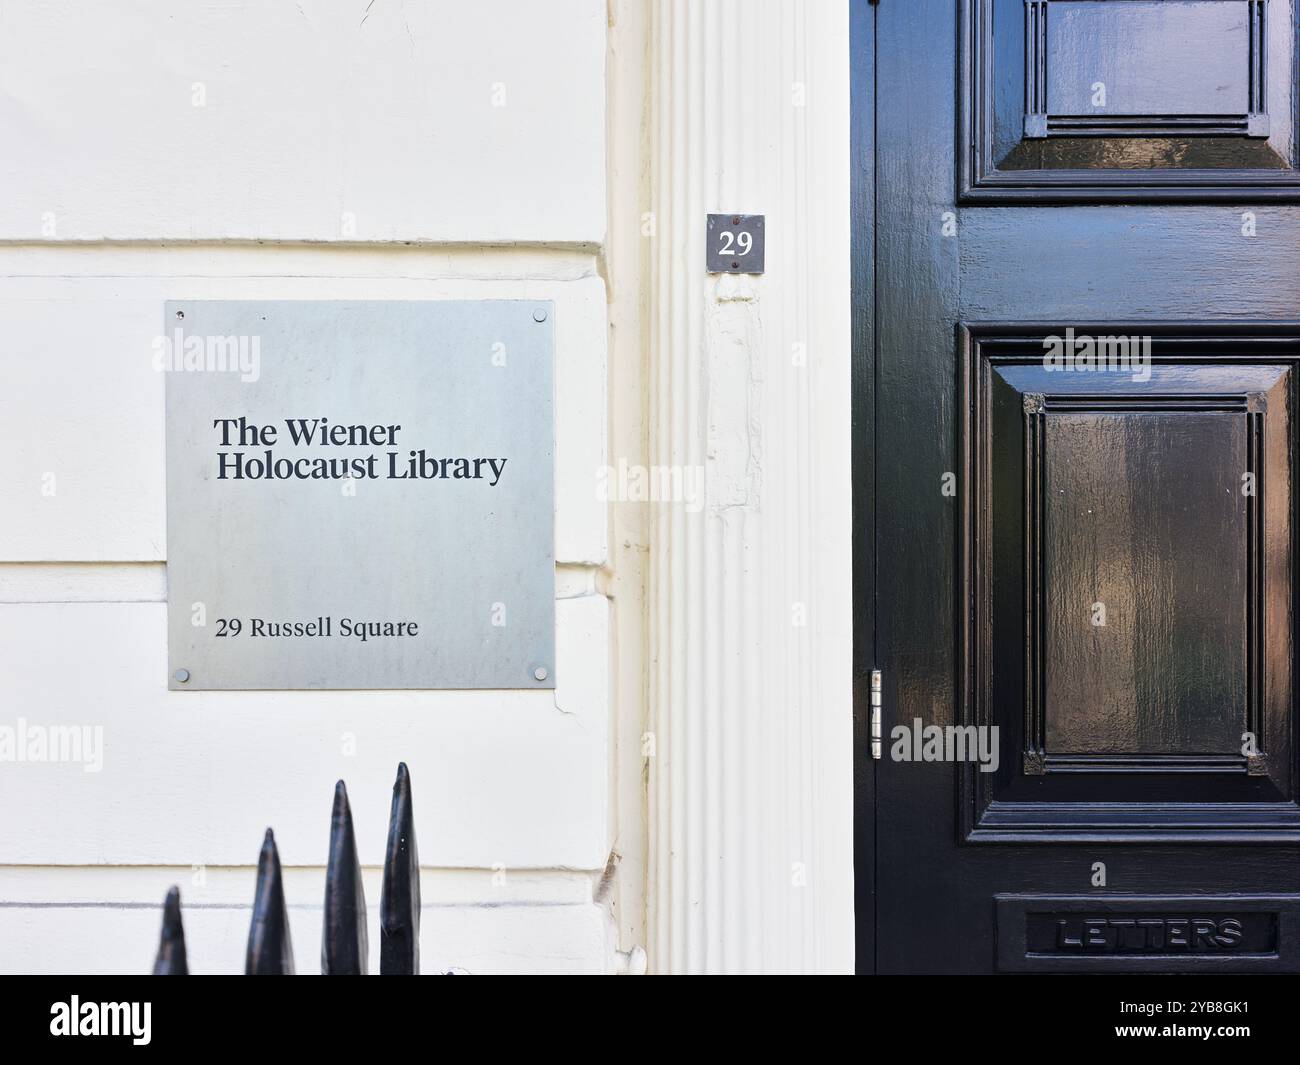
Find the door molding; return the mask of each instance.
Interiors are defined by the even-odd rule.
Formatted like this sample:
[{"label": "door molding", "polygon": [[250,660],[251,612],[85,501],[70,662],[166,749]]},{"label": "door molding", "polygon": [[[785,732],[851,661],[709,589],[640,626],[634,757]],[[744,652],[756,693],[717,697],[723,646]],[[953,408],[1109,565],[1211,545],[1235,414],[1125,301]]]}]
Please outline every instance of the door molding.
[{"label": "door molding", "polygon": [[871,672],[876,666],[875,629],[875,514],[876,234],[875,7],[861,0],[852,4],[850,33],[851,103],[852,370],[853,536],[853,674],[854,756],[855,952],[857,973],[875,972],[875,775],[870,736]]},{"label": "door molding", "polygon": [[[972,204],[1163,203],[1300,203],[1300,178],[1294,142],[1297,86],[1268,72],[1288,69],[1297,41],[1297,24],[1282,17],[1284,4],[1269,5],[1266,0],[1189,0],[1208,13],[1211,5],[1239,5],[1245,17],[1236,26],[1237,38],[1222,41],[1223,48],[1240,48],[1238,75],[1250,102],[1238,114],[1208,114],[1179,111],[1146,115],[1053,113],[1048,91],[1049,47],[1047,29],[1059,0],[1039,0],[1015,5],[1015,17],[1024,21],[1019,55],[1006,61],[1021,63],[1023,84],[1012,94],[1001,91],[994,45],[996,0],[959,0],[959,202]],[[1130,153],[1137,137],[1159,144],[1172,137],[1190,158],[1207,144],[1200,167],[1168,167],[1156,148],[1147,168],[1112,168],[1101,164]],[[1044,166],[1042,146],[1051,145],[1053,166]],[[1126,5],[1113,5],[1114,18],[1124,18]]]},{"label": "door molding", "polygon": [[[963,762],[958,768],[958,838],[963,843],[1292,843],[1300,840],[1300,806],[1296,802],[1297,751],[1289,722],[1295,671],[1290,655],[1296,595],[1290,572],[1295,548],[1278,513],[1270,514],[1265,499],[1289,491],[1287,468],[1295,461],[1297,429],[1288,412],[1295,407],[1300,366],[1300,322],[1183,322],[1126,320],[1099,322],[961,322],[956,336],[960,527],[956,598],[961,626],[957,659],[958,723],[979,726],[994,724],[993,630],[1005,633],[1023,620],[1024,634],[1007,645],[1023,651],[1023,708],[1011,734],[1019,737],[1007,764],[1017,776],[1022,768],[1044,794],[1035,800],[1007,801],[998,781]],[[1246,420],[1251,438],[1251,471],[1258,477],[1259,491],[1247,497],[1247,570],[1251,575],[1246,627],[1248,670],[1245,727],[1261,739],[1262,752],[1251,756],[1054,756],[1044,750],[1044,696],[1039,655],[1043,645],[1041,493],[1043,423],[1053,413],[1130,408],[1208,412]],[[1035,374],[1033,386],[1015,404],[1025,440],[1022,462],[1024,527],[1016,551],[1024,560],[1021,616],[992,619],[993,528],[990,395],[994,383],[1015,388],[1003,373]],[[1152,367],[1180,366],[1184,379],[1171,392],[1097,394],[1093,375],[1042,372],[1044,339],[1067,330],[1094,337],[1150,337]],[[1126,777],[1135,792],[1170,774],[1211,776],[1225,792],[1204,803],[1168,807],[1156,800],[1098,803],[1061,798],[1070,783]],[[1264,678],[1266,662],[1290,661],[1289,676]],[[1290,602],[1292,611],[1265,619],[1265,603]],[[1199,391],[1190,378],[1198,373],[1215,384]],[[1273,541],[1286,536],[1285,551]],[[1232,367],[1236,382],[1222,376]]]}]

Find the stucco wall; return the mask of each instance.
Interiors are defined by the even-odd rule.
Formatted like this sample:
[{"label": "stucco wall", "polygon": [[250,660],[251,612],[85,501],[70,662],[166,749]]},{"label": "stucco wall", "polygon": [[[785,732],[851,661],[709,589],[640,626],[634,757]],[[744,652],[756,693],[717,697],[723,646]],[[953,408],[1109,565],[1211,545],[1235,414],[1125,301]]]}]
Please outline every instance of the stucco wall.
[{"label": "stucco wall", "polygon": [[[315,971],[332,782],[347,779],[374,918],[390,788],[398,759],[411,766],[425,893],[423,949],[426,971],[606,971],[616,964],[605,872],[614,843],[610,604],[603,590],[609,519],[592,481],[606,458],[606,287],[600,269],[606,218],[605,102],[606,8],[602,0],[476,0],[475,4],[261,0],[188,5],[151,0],[93,5],[29,0],[0,7],[0,448],[0,722],[103,726],[103,765],[0,763],[0,971],[146,971],[155,945],[159,903],[168,884],[181,885],[192,968],[206,973],[240,969],[260,833],[274,825],[284,864],[299,971]],[[557,309],[557,688],[556,692],[170,693],[166,690],[163,380],[150,361],[164,300],[553,298]],[[426,565],[414,543],[402,566]]]}]

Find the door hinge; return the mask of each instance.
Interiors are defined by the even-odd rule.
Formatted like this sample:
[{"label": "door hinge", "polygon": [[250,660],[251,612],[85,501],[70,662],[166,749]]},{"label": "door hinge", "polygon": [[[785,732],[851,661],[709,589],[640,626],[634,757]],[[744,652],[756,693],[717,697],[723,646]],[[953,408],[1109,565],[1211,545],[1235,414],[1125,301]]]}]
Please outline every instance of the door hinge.
[{"label": "door hinge", "polygon": [[881,759],[882,743],[882,674],[880,670],[872,670],[871,675],[871,689],[870,702],[871,706],[870,729],[871,754],[873,760]]}]

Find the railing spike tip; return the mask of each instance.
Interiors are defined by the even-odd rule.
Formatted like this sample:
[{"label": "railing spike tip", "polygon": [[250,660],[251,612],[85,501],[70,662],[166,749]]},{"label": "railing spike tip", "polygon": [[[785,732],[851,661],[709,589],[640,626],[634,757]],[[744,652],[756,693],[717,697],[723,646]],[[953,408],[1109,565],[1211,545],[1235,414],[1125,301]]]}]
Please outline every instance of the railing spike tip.
[{"label": "railing spike tip", "polygon": [[282,877],[281,864],[272,829],[267,827],[259,857],[256,888],[246,956],[245,971],[246,975],[294,975],[293,954]]},{"label": "railing spike tip", "polygon": [[179,887],[173,885],[168,891],[164,901],[162,925],[159,946],[153,970],[153,975],[188,975],[187,955],[182,922]]},{"label": "railing spike tip", "polygon": [[419,973],[420,879],[409,774],[406,762],[400,762],[393,788],[382,888],[380,924],[381,934],[380,975],[413,975]]},{"label": "railing spike tip", "polygon": [[321,972],[325,975],[363,975],[367,972],[368,939],[364,890],[349,801],[344,780],[336,782],[332,812],[325,894],[321,954]]}]

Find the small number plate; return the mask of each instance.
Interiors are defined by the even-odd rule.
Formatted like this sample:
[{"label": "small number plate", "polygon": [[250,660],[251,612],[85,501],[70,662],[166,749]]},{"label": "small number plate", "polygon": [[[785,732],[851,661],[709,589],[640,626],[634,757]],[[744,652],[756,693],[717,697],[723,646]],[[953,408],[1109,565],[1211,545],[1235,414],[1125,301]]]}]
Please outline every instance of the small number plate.
[{"label": "small number plate", "polygon": [[765,232],[764,215],[728,214],[709,214],[707,218],[706,251],[706,271],[712,273],[760,274],[764,272]]}]

